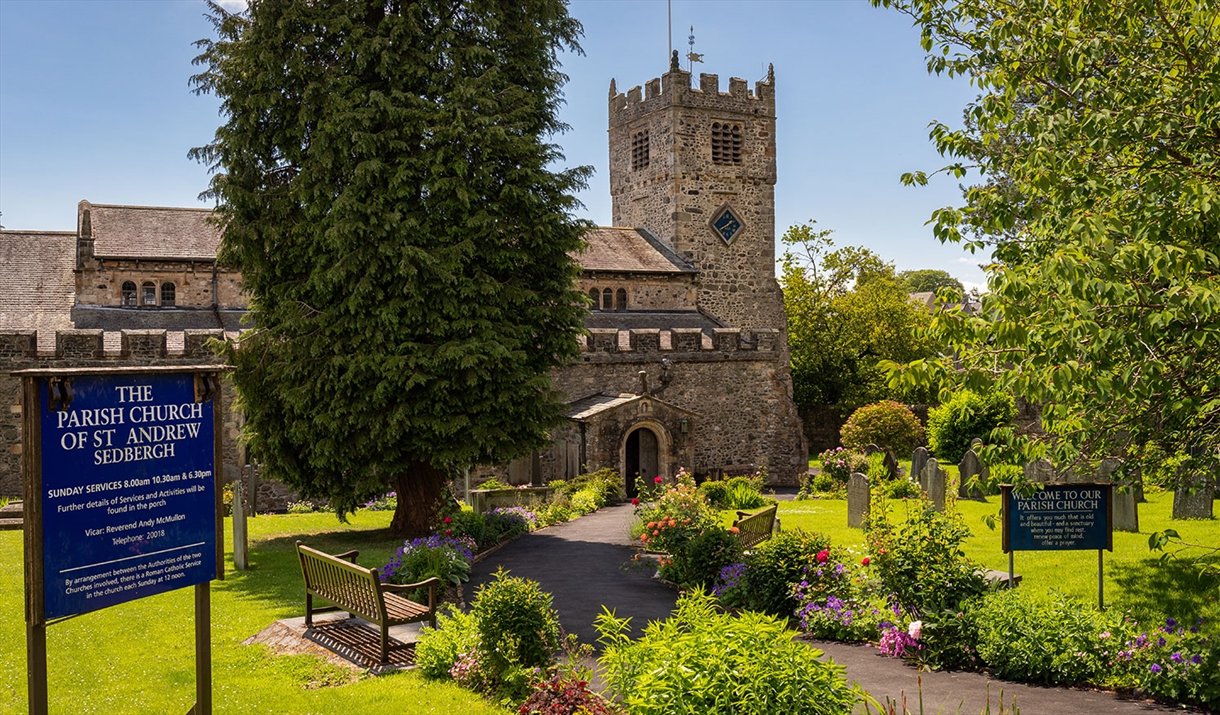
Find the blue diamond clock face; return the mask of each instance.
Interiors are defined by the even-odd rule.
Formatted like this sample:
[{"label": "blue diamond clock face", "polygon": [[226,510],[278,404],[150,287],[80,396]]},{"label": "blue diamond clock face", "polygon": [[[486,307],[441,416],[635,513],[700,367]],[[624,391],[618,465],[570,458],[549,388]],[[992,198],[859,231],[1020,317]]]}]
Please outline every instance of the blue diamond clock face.
[{"label": "blue diamond clock face", "polygon": [[742,227],[741,221],[736,217],[732,209],[726,207],[717,214],[712,222],[712,226],[727,243],[731,242],[734,237],[739,233]]}]

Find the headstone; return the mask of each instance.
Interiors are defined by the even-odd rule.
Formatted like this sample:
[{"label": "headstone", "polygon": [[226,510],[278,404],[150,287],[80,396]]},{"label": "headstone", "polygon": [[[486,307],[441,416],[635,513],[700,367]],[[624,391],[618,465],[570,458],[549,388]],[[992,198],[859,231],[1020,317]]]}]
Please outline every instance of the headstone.
[{"label": "headstone", "polygon": [[921,487],[928,497],[936,511],[943,512],[945,507],[946,491],[946,472],[940,468],[936,459],[930,457],[924,467],[920,481]]},{"label": "headstone", "polygon": [[1213,517],[1214,486],[1209,476],[1205,474],[1180,474],[1179,485],[1175,490],[1172,516],[1173,520],[1190,519],[1209,519]]},{"label": "headstone", "polygon": [[864,450],[864,454],[867,456],[877,453],[881,452],[882,450],[879,446],[874,443],[870,443],[865,446]]},{"label": "headstone", "polygon": [[864,519],[870,507],[871,496],[869,480],[865,475],[858,473],[852,473],[849,478],[847,486],[848,506],[848,527],[853,528],[862,528]]},{"label": "headstone", "polygon": [[899,463],[896,457],[892,451],[887,449],[885,452],[885,458],[884,465],[891,480],[897,478],[900,473]]},{"label": "headstone", "polygon": [[977,450],[977,448],[984,446],[984,441],[976,437],[971,440],[970,445],[970,450]]},{"label": "headstone", "polygon": [[1024,468],[1024,476],[1027,481],[1044,483],[1052,481],[1054,476],[1054,468],[1052,463],[1048,460],[1044,458],[1040,458],[1029,463]]},{"label": "headstone", "polygon": [[921,446],[916,448],[913,452],[910,479],[914,481],[918,480],[922,486],[923,482],[922,475],[923,469],[927,462],[929,455],[927,449]]},{"label": "headstone", "polygon": [[983,468],[978,456],[972,449],[967,451],[959,464],[958,499],[984,500],[983,490],[976,485],[971,489],[970,484],[971,480],[979,478],[983,473]]},{"label": "headstone", "polygon": [[1137,495],[1134,488],[1127,479],[1115,479],[1115,473],[1122,464],[1122,460],[1115,458],[1107,458],[1102,460],[1099,466],[1097,481],[1104,483],[1112,482],[1116,484],[1113,497],[1112,510],[1112,522],[1114,530],[1135,533],[1139,532]]}]

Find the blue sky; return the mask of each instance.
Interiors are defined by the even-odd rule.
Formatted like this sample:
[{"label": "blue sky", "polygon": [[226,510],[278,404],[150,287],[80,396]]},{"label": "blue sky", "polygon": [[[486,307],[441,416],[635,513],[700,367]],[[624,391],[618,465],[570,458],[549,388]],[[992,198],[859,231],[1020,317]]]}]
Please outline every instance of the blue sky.
[{"label": "blue sky", "polygon": [[[837,245],[866,245],[900,269],[940,268],[975,286],[984,280],[977,264],[985,259],[936,242],[925,223],[934,209],[961,202],[957,180],[937,176],[929,187],[903,187],[898,180],[902,172],[943,166],[926,135],[932,119],[956,125],[975,90],[964,80],[928,76],[917,32],[906,17],[859,0],[674,0],[673,45],[685,56],[690,26],[694,24],[695,50],[705,57],[693,70],[718,74],[725,90],[730,75],[758,81],[772,62],[776,72],[778,167],[776,230],[811,219],[834,231]],[[196,198],[208,181],[206,168],[186,158],[189,148],[208,142],[219,121],[216,98],[190,94],[194,41],[211,34],[202,0],[0,0],[0,222],[9,229],[72,230],[78,200],[143,205],[206,206]],[[668,66],[665,0],[573,0],[569,11],[584,24],[583,55],[564,55],[564,70],[569,76],[563,117],[572,130],[557,139],[571,164],[593,165],[596,175],[580,198],[586,207],[582,215],[602,225],[610,222],[606,145],[607,91],[612,77],[621,91],[660,75]]]}]

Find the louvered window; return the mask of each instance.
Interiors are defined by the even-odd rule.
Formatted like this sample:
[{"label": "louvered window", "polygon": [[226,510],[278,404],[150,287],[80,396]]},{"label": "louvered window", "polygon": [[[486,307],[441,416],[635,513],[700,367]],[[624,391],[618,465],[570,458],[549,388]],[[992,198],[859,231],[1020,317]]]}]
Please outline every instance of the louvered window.
[{"label": "louvered window", "polygon": [[737,124],[721,123],[717,122],[712,124],[711,146],[713,163],[720,164],[741,164],[741,126]]},{"label": "louvered window", "polygon": [[649,135],[647,130],[634,133],[632,140],[632,171],[645,169],[649,166],[650,160],[650,156]]}]

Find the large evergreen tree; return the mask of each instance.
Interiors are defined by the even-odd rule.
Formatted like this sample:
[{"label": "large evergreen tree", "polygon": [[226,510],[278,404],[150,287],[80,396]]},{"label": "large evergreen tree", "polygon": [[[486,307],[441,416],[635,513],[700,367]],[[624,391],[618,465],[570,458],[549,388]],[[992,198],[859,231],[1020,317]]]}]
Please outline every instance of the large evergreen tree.
[{"label": "large evergreen tree", "polygon": [[397,534],[420,534],[433,526],[447,474],[464,465],[505,461],[542,446],[562,407],[547,372],[575,357],[585,303],[574,287],[578,266],[568,254],[580,247],[584,225],[570,214],[588,169],[551,170],[561,157],[547,139],[564,128],[556,116],[565,77],[558,70],[559,51],[577,51],[580,27],[560,0],[252,0],[246,13],[232,14],[212,4],[217,40],[201,42],[196,89],[219,96],[224,120],[211,144],[192,152],[216,170],[211,186],[223,232],[220,260],[241,269],[255,327],[230,352],[249,439],[270,472],[309,497],[327,497],[343,514],[374,494],[396,489],[399,505],[390,528]]}]

